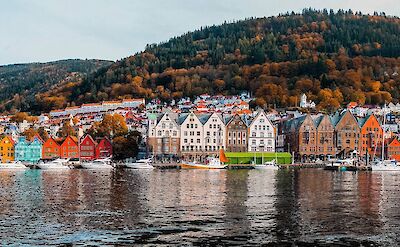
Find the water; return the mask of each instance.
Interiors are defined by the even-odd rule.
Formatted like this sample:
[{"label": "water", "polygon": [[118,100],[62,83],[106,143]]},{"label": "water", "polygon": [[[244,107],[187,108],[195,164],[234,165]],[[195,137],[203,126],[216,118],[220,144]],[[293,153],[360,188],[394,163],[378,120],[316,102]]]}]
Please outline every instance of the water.
[{"label": "water", "polygon": [[183,170],[150,171],[136,170],[104,171],[77,170],[65,171],[49,171],[31,170],[16,172],[0,170],[0,245],[6,245],[108,245],[128,246],[135,245],[241,245],[294,246],[330,246],[334,244],[349,246],[379,246],[398,245],[400,229],[400,173],[334,172],[312,169],[293,171],[259,171],[255,170],[229,171]]}]

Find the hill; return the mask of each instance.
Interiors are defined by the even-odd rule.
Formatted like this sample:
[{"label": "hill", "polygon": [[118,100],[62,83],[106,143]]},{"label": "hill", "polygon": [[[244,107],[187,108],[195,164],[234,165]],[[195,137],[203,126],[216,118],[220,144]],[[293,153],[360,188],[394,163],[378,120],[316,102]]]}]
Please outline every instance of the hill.
[{"label": "hill", "polygon": [[[28,111],[33,110],[39,111],[43,109],[38,107],[35,96],[50,89],[61,87],[67,83],[71,87],[79,83],[88,74],[92,73],[102,67],[110,65],[113,62],[98,60],[85,60],[71,59],[45,63],[16,64],[12,65],[0,66],[0,111],[5,111],[12,112],[16,110]],[[58,107],[59,105],[48,106],[51,107]]]},{"label": "hill", "polygon": [[[65,94],[70,105],[120,98],[133,97],[159,98],[166,101],[184,96],[195,96],[203,93],[216,94],[234,94],[242,90],[250,90],[257,98],[257,105],[283,107],[297,106],[301,93],[306,93],[310,99],[316,101],[320,109],[335,110],[346,102],[356,101],[362,104],[381,104],[386,101],[398,102],[400,98],[399,90],[400,80],[398,73],[400,62],[400,19],[383,14],[365,15],[361,13],[341,10],[337,12],[325,10],[319,11],[307,9],[300,13],[289,13],[273,17],[252,19],[208,27],[173,38],[164,43],[148,45],[144,51],[121,60],[92,74]],[[56,89],[40,96],[43,100],[49,96],[62,94]]]}]

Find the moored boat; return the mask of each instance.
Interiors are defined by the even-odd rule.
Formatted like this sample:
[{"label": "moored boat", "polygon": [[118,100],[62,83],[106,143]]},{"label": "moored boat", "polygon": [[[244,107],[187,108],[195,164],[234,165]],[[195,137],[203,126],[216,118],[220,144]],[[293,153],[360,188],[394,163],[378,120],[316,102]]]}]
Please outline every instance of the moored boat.
[{"label": "moored boat", "polygon": [[38,168],[44,170],[54,170],[52,169],[58,170],[67,169],[71,169],[71,168],[68,164],[69,159],[62,159],[61,158],[48,162],[39,162],[37,165]]},{"label": "moored boat", "polygon": [[379,161],[373,164],[372,165],[371,167],[372,171],[400,171],[400,166],[398,165],[396,160],[382,160],[384,161]]},{"label": "moored boat", "polygon": [[115,168],[111,165],[111,159],[107,158],[103,158],[105,159],[99,159],[91,161],[83,162],[81,163],[81,167],[84,169],[111,169]]},{"label": "moored boat", "polygon": [[140,159],[133,162],[125,162],[125,167],[132,169],[154,169],[154,166],[152,164],[152,158],[149,158],[145,159]]},{"label": "moored boat", "polygon": [[15,170],[13,169],[20,170],[27,169],[29,168],[26,166],[21,162],[16,161],[18,162],[6,163],[0,163],[0,170],[6,169]]},{"label": "moored boat", "polygon": [[255,169],[266,170],[278,170],[279,168],[279,167],[276,163],[275,158],[274,160],[266,162],[263,164],[255,164],[254,167]]},{"label": "moored boat", "polygon": [[221,148],[219,158],[209,157],[206,159],[205,163],[192,162],[188,162],[184,161],[181,163],[181,168],[184,169],[223,169],[227,168],[227,165],[225,163],[229,161],[227,157],[226,157],[224,152]]}]

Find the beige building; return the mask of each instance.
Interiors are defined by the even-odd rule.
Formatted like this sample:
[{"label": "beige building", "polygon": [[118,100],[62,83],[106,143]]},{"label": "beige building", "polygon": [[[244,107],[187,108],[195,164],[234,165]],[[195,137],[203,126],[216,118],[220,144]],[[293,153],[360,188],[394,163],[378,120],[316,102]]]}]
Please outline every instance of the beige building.
[{"label": "beige building", "polygon": [[177,115],[171,112],[166,112],[160,115],[152,114],[148,115],[148,137],[147,141],[150,151],[154,155],[160,155],[164,156],[169,155],[180,155],[180,130],[179,126],[177,122]]}]

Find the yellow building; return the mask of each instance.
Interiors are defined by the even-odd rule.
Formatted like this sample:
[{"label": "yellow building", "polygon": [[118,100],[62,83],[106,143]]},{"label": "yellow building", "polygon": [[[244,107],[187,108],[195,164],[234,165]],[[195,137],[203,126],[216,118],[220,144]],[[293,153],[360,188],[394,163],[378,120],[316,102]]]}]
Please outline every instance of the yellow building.
[{"label": "yellow building", "polygon": [[2,163],[8,163],[14,161],[14,146],[15,144],[13,140],[10,136],[5,136],[0,142],[0,151],[1,159]]}]

